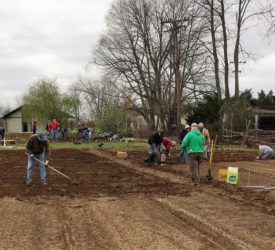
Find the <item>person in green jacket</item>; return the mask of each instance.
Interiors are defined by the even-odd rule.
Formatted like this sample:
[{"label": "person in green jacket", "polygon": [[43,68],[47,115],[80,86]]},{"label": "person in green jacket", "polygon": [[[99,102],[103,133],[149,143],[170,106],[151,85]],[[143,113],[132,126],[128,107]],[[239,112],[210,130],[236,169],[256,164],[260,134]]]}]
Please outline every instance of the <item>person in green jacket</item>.
[{"label": "person in green jacket", "polygon": [[191,126],[191,130],[185,137],[182,142],[181,148],[182,147],[183,147],[187,149],[188,156],[187,159],[187,163],[190,167],[191,173],[191,178],[192,182],[195,187],[199,187],[200,185],[200,176],[199,171],[200,173],[200,165],[204,151],[205,140],[202,134],[198,129],[198,127],[197,123],[193,123]]}]

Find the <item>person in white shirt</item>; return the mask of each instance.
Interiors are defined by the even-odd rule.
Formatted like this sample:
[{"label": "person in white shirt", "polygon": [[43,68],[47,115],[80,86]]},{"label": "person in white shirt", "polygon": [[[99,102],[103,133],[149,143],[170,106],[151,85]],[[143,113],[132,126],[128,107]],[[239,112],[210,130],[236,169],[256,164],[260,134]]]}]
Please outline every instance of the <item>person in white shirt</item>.
[{"label": "person in white shirt", "polygon": [[270,147],[266,145],[259,145],[259,157],[258,155],[257,159],[267,160],[265,159],[272,159],[273,157],[273,149]]}]

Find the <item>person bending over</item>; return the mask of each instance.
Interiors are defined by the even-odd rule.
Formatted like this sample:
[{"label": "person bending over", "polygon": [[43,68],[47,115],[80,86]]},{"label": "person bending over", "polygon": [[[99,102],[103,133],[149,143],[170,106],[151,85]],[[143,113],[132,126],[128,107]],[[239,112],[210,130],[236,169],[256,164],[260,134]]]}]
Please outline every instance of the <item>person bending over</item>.
[{"label": "person bending over", "polygon": [[33,169],[35,161],[35,158],[39,160],[40,174],[40,179],[41,183],[45,185],[46,183],[46,172],[45,165],[49,164],[44,160],[49,158],[49,143],[46,136],[43,132],[39,132],[36,134],[34,134],[30,136],[27,142],[26,147],[28,154],[27,176],[27,180],[26,185],[28,186],[32,185],[32,177]]},{"label": "person bending over", "polygon": [[149,137],[148,142],[147,148],[148,156],[147,160],[144,160],[148,163],[156,163],[160,164],[161,162],[161,153],[160,151],[163,140],[163,136],[164,132],[161,130],[155,133],[154,133]]}]

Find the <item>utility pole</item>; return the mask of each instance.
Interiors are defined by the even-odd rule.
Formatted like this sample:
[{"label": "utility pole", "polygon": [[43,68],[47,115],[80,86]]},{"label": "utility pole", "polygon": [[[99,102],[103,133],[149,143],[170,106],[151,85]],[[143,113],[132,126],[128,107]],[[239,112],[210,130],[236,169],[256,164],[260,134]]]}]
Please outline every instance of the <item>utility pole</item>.
[{"label": "utility pole", "polygon": [[241,70],[239,70],[239,64],[244,64],[247,62],[245,61],[238,61],[236,60],[236,56],[234,56],[234,61],[230,61],[230,63],[234,64],[234,68],[236,69],[231,72],[235,74],[235,97],[238,97],[239,95],[239,73],[241,73]]},{"label": "utility pole", "polygon": [[181,89],[180,69],[180,45],[178,39],[178,30],[179,28],[177,22],[174,21],[172,24],[173,25],[174,37],[175,58],[175,64],[174,62],[175,72],[175,83],[176,101],[176,113],[177,129],[179,129],[181,124]]},{"label": "utility pole", "polygon": [[175,79],[175,85],[176,105],[176,119],[177,129],[179,129],[181,125],[181,88],[180,69],[180,42],[178,38],[178,35],[179,29],[183,27],[182,22],[186,22],[190,19],[182,19],[178,20],[170,20],[162,21],[162,25],[163,24],[167,23],[172,24],[172,29],[168,31],[172,31],[172,35],[174,48],[175,62],[174,61]]}]

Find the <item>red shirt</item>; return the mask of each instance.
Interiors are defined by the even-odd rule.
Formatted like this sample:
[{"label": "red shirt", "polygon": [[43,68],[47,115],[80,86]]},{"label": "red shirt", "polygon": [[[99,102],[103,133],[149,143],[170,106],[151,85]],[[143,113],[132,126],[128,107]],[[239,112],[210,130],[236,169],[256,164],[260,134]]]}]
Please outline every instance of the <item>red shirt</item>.
[{"label": "red shirt", "polygon": [[169,150],[173,147],[173,145],[172,141],[168,138],[167,137],[163,137],[163,142],[162,142],[166,149]]},{"label": "red shirt", "polygon": [[49,126],[50,126],[50,128],[55,130],[58,129],[58,128],[60,124],[56,121],[52,121]]}]

